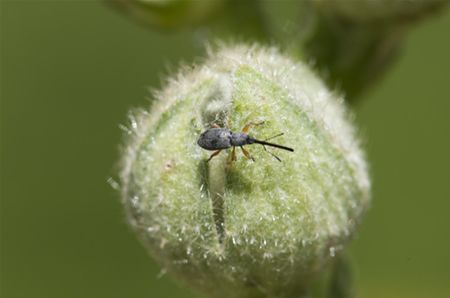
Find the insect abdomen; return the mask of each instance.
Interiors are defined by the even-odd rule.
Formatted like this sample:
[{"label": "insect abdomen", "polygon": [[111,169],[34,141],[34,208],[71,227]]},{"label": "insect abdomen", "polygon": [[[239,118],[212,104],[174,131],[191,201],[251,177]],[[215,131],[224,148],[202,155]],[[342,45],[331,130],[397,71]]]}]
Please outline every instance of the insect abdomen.
[{"label": "insect abdomen", "polygon": [[231,140],[231,134],[230,130],[223,128],[211,128],[201,134],[197,142],[199,146],[207,150],[217,150],[229,148],[231,147],[230,138]]}]

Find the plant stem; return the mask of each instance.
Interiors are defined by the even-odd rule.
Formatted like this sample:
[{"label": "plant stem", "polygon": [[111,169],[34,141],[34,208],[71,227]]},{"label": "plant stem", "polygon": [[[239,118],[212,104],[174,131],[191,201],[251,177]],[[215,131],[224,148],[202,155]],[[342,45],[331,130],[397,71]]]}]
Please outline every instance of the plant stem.
[{"label": "plant stem", "polygon": [[376,81],[382,76],[395,59],[403,42],[407,26],[400,24],[393,26],[385,25],[378,23],[356,23],[330,14],[315,11],[313,20],[310,20],[307,36],[303,36],[303,52],[306,57],[313,60],[318,68],[327,78],[330,87],[336,87],[345,93],[348,100],[353,102]]}]

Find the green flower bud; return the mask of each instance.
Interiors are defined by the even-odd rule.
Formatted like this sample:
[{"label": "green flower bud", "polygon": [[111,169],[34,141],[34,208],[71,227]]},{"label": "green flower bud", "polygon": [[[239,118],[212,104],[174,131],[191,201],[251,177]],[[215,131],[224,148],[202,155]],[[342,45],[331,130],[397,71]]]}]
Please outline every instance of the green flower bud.
[{"label": "green flower bud", "polygon": [[[297,63],[282,55],[275,49],[241,46],[234,46],[210,55],[204,64],[185,69],[159,93],[149,112],[141,112],[132,117],[121,175],[123,201],[128,212],[130,222],[153,257],[169,272],[173,273],[186,283],[214,297],[298,297],[308,286],[313,277],[344,247],[369,203],[370,184],[365,160],[345,111],[342,98],[329,91],[321,80],[304,63]],[[266,147],[283,161],[278,161],[259,144],[245,146],[256,162],[244,157],[239,147],[236,162],[229,162],[231,149],[206,162],[211,152],[197,146],[197,140],[202,132],[216,124],[238,132],[249,122],[263,122],[248,132],[257,139],[262,139],[284,132],[275,142],[294,148],[294,153]]]},{"label": "green flower bud", "polygon": [[395,22],[399,22],[410,21],[419,17],[421,17],[435,10],[448,3],[448,0],[363,0],[352,1],[346,0],[310,0],[313,2],[320,8],[345,18],[356,21],[364,22],[381,21],[385,22],[388,20]]},{"label": "green flower bud", "polygon": [[216,13],[223,7],[224,0],[210,0],[206,1],[190,0],[106,0],[111,4],[124,13],[141,22],[150,24],[160,28],[173,28],[185,25],[193,25],[201,23],[208,19],[213,18]]}]

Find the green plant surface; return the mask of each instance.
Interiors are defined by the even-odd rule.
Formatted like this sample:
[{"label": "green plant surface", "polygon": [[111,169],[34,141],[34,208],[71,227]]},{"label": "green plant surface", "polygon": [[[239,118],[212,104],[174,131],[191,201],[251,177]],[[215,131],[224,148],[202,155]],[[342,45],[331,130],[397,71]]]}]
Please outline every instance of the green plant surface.
[{"label": "green plant surface", "polygon": [[[1,1],[1,77],[0,240],[0,296],[9,298],[30,297],[60,298],[91,297],[199,297],[189,290],[178,285],[151,260],[128,226],[119,196],[106,182],[118,169],[111,166],[119,158],[119,150],[113,151],[123,138],[117,123],[125,123],[128,108],[148,106],[149,87],[159,87],[162,73],[171,74],[179,66],[170,62],[184,60],[190,63],[199,53],[200,46],[193,45],[191,33],[181,32],[168,36],[139,27],[94,1]],[[355,282],[358,297],[376,298],[380,297],[399,298],[446,297],[450,291],[450,238],[448,234],[450,204],[448,174],[450,163],[449,113],[450,109],[448,86],[450,41],[447,37],[450,15],[447,11],[420,24],[408,37],[402,54],[390,73],[383,80],[355,109],[355,119],[368,139],[366,146],[373,179],[373,205],[351,246],[352,258],[356,265]]]},{"label": "green plant surface", "polygon": [[[370,199],[370,185],[366,163],[353,127],[348,118],[342,98],[327,89],[326,85],[303,63],[294,61],[273,48],[243,45],[222,46],[202,64],[187,68],[168,82],[156,97],[149,111],[137,111],[131,116],[121,173],[121,193],[132,225],[151,254],[169,272],[175,274],[187,284],[216,297],[297,297],[308,290],[312,281],[336,255],[340,254],[368,206]],[[237,132],[250,122],[261,123],[249,132],[260,140],[284,132],[278,140],[294,148],[294,152],[278,153],[284,159],[281,163],[256,144],[248,148],[256,161],[252,162],[239,156],[234,163],[230,162],[229,149],[207,163],[208,154],[197,145],[198,136],[206,129],[218,124]]]}]

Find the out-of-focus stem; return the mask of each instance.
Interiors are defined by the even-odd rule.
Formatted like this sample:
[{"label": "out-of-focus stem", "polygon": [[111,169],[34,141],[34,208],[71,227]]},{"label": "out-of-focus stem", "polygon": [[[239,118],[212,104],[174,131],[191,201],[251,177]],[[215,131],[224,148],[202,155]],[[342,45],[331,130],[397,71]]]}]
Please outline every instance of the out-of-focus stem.
[{"label": "out-of-focus stem", "polygon": [[421,19],[443,8],[450,1],[442,0],[416,1],[406,2],[401,0],[379,1],[362,0],[357,3],[349,1],[310,0],[302,2],[300,23],[301,35],[299,47],[303,58],[315,61],[316,67],[327,80],[332,89],[336,88],[345,93],[348,101],[353,102],[364,92],[377,82],[396,59],[409,29]]},{"label": "out-of-focus stem", "polygon": [[265,43],[269,42],[271,40],[271,36],[267,19],[262,8],[261,0],[230,0],[226,2],[221,19],[216,19],[216,21],[208,24],[216,36],[227,39],[228,38],[235,40],[238,39],[250,41],[257,41]]},{"label": "out-of-focus stem", "polygon": [[379,23],[357,23],[328,14],[317,12],[309,24],[310,28],[308,34],[303,40],[303,55],[315,62],[318,69],[326,77],[330,87],[336,87],[347,95],[347,99],[353,103],[360,95],[364,91],[380,78],[395,59],[402,45],[407,29],[405,25],[390,26]]},{"label": "out-of-focus stem", "polygon": [[344,254],[343,254],[336,257],[334,261],[330,278],[330,282],[328,292],[326,296],[328,298],[351,298],[355,297],[353,285],[353,279],[351,267],[351,263],[348,257]]}]

